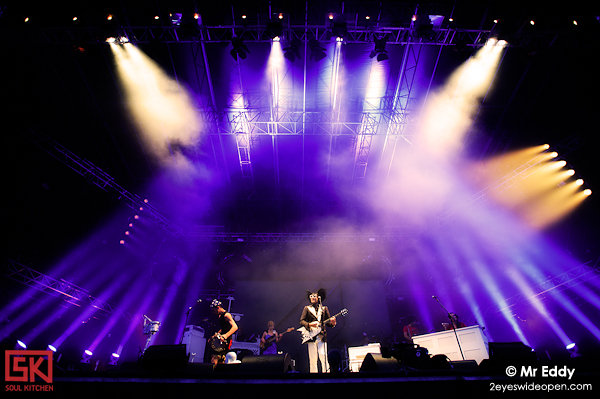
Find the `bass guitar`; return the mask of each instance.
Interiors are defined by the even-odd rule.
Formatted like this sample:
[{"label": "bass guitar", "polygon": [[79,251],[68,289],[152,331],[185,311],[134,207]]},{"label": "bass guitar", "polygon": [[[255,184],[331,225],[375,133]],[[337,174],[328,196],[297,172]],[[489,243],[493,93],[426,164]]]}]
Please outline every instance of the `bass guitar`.
[{"label": "bass guitar", "polygon": [[[264,340],[264,343],[261,341],[259,345],[261,352],[261,353],[273,343],[277,338],[278,337],[274,335]],[[287,333],[295,330],[295,328],[291,327],[285,331],[278,335],[281,337],[285,334]]]},{"label": "bass guitar", "polygon": [[340,311],[340,312],[320,323],[317,327],[313,327],[307,330],[304,326],[298,329],[302,335],[302,344],[303,344],[311,340],[319,334],[322,330],[322,325],[330,321],[331,319],[336,318],[341,315],[341,316],[345,316],[348,314],[348,310],[345,308]]}]

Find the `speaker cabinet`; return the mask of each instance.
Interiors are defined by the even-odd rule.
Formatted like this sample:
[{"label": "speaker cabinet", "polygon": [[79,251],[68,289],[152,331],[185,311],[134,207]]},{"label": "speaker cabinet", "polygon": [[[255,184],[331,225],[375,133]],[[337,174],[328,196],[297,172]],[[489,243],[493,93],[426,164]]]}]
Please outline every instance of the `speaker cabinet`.
[{"label": "speaker cabinet", "polygon": [[400,367],[398,361],[394,358],[385,358],[380,354],[368,353],[365,357],[362,364],[360,368],[360,372],[391,372],[398,371]]},{"label": "speaker cabinet", "polygon": [[242,359],[240,370],[241,372],[256,373],[271,373],[276,374],[291,371],[291,359],[289,354],[282,354],[280,355],[247,356]]},{"label": "speaker cabinet", "polygon": [[162,369],[166,370],[181,369],[187,365],[188,359],[186,352],[186,345],[155,345],[147,348],[142,358],[142,365],[147,368],[154,369]]}]

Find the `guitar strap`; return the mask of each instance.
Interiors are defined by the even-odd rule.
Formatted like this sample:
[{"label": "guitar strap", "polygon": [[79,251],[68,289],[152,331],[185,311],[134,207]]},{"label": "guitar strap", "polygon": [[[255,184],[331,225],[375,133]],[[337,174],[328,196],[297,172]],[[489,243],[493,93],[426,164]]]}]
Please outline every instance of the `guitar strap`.
[{"label": "guitar strap", "polygon": [[315,311],[314,307],[312,306],[308,306],[308,310],[314,315],[318,322],[321,322],[321,320],[323,309],[321,305],[319,305],[318,311]]}]

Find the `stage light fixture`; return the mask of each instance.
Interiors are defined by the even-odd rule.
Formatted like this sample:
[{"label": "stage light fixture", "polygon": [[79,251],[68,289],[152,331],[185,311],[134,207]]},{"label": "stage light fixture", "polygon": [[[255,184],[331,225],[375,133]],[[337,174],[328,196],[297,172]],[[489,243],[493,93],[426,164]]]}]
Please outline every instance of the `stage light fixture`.
[{"label": "stage light fixture", "polygon": [[27,349],[27,345],[22,341],[21,340],[17,340],[17,344],[15,348],[18,349]]},{"label": "stage light fixture", "polygon": [[113,15],[112,14],[108,14],[106,19],[109,21],[111,21],[113,19]]},{"label": "stage light fixture", "polygon": [[93,352],[88,349],[86,349],[83,353],[81,358],[80,363],[90,363],[91,358],[93,354]]},{"label": "stage light fixture", "polygon": [[57,352],[56,346],[55,348],[54,346],[50,344],[46,347],[49,347],[47,348],[53,352]]},{"label": "stage light fixture", "polygon": [[230,52],[231,56],[237,61],[239,59],[246,59],[247,55],[248,51],[249,53],[248,47],[244,44],[242,39],[238,37],[233,37],[231,41],[233,47],[231,51]]},{"label": "stage light fixture", "polygon": [[434,36],[433,28],[433,24],[429,15],[425,15],[417,18],[415,25],[416,25],[415,29],[415,33],[417,37],[425,40],[432,40]]},{"label": "stage light fixture", "polygon": [[568,343],[570,344],[566,345],[566,349],[568,350],[572,349],[577,345],[574,343]]},{"label": "stage light fixture", "polygon": [[284,56],[287,59],[293,62],[294,61],[301,58],[300,52],[300,48],[301,42],[296,38],[294,38],[289,44],[289,45],[283,48]]},{"label": "stage light fixture", "polygon": [[172,25],[178,26],[181,25],[182,17],[182,13],[171,13],[169,14],[170,20]]},{"label": "stage light fixture", "polygon": [[377,61],[380,62],[389,59],[386,48],[386,41],[385,37],[380,37],[378,38],[374,38],[374,42],[375,46],[373,50],[371,52],[369,56],[371,58],[377,57]]},{"label": "stage light fixture", "polygon": [[311,39],[310,39],[308,44],[310,51],[310,56],[311,60],[318,61],[319,61],[326,57],[326,51],[315,38]]},{"label": "stage light fixture", "polygon": [[583,192],[584,195],[586,196],[590,196],[592,194],[592,190],[590,189],[585,189]]},{"label": "stage light fixture", "polygon": [[120,355],[117,353],[112,353],[111,356],[110,360],[108,364],[108,365],[112,366],[116,366],[118,363],[118,359],[119,361]]},{"label": "stage light fixture", "polygon": [[338,21],[333,23],[332,32],[332,33],[336,38],[336,41],[343,41],[341,40],[337,40],[338,39],[342,39],[347,36],[347,23],[343,21]]},{"label": "stage light fixture", "polygon": [[29,17],[25,17],[24,22],[27,23],[31,20],[30,19]]},{"label": "stage light fixture", "polygon": [[268,22],[266,27],[265,34],[271,39],[282,36],[283,32],[283,29],[282,24],[280,20],[276,21],[272,21]]}]

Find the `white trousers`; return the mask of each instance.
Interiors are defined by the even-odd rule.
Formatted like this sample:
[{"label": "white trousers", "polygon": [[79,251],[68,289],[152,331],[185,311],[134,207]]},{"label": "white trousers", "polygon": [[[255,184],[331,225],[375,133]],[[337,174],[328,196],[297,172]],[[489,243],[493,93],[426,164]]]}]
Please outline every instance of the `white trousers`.
[{"label": "white trousers", "polygon": [[327,343],[322,341],[322,337],[320,334],[315,341],[307,343],[308,347],[309,365],[310,373],[318,373],[318,360],[322,361],[321,362],[321,369],[325,372],[330,372],[327,356]]}]

